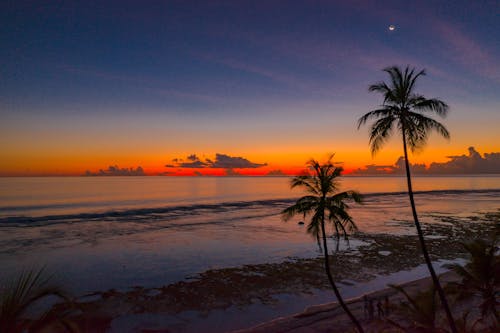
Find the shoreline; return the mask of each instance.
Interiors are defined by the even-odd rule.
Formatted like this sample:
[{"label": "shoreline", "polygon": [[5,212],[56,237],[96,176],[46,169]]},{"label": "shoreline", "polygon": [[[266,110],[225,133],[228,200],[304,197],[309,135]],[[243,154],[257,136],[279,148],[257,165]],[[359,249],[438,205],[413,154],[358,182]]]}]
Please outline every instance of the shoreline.
[{"label": "shoreline", "polygon": [[[131,332],[138,328],[150,332],[162,332],[166,329],[170,332],[221,332],[246,331],[265,324],[266,329],[256,332],[267,332],[267,323],[286,318],[307,317],[306,322],[316,321],[315,316],[317,312],[330,316],[332,311],[343,318],[344,312],[336,307],[335,297],[328,285],[327,287],[306,292],[288,289],[279,294],[267,294],[254,293],[249,303],[242,301],[224,305],[223,300],[218,304],[211,304],[210,309],[200,309],[196,311],[170,311],[166,308],[160,309],[166,304],[156,301],[157,308],[146,311],[135,311],[116,317],[109,321],[110,329],[103,328],[102,332],[114,333],[123,332]],[[387,283],[393,283],[399,285],[413,284],[417,281],[428,281],[427,271],[424,264],[409,270],[403,270],[387,275],[380,275],[373,279],[353,285],[344,280],[339,281],[342,295],[347,295],[349,288],[356,296],[352,297],[346,296],[351,303],[362,299],[363,295],[383,295],[388,291],[393,294],[393,290],[387,288]],[[109,311],[114,311],[123,305],[123,300],[138,296],[137,292],[134,297],[129,293],[124,295],[109,293],[106,297],[110,302],[105,308]],[[433,262],[438,272],[444,270],[439,267],[442,262]],[[326,275],[322,271],[318,277]],[[135,307],[128,304],[129,309]],[[350,324],[346,316],[345,321]]]},{"label": "shoreline", "polygon": [[[303,299],[314,300],[314,294],[325,294],[328,301],[334,299],[323,268],[323,256],[309,258],[283,257],[283,261],[209,269],[175,282],[153,287],[135,286],[125,290],[103,289],[76,299],[80,313],[73,316],[83,327],[91,327],[83,332],[132,332],[134,327],[144,330],[162,329],[177,332],[196,332],[201,330],[192,328],[211,322],[203,331],[213,332],[230,331],[245,325],[241,319],[237,326],[220,329],[216,320],[226,322],[243,314],[254,321],[247,326],[268,322],[271,318],[281,316],[272,311],[284,303]],[[413,269],[424,263],[414,234],[400,234],[359,232],[351,236],[351,247],[343,246],[329,255],[332,265],[334,278],[342,287],[342,295],[349,299],[348,289],[364,290],[361,285],[370,285],[378,278],[384,280],[389,276]],[[428,214],[427,218],[436,218],[436,223],[425,224],[426,241],[433,261],[463,258],[465,253],[459,242],[479,238],[487,238],[498,226],[500,211],[461,217]],[[284,313],[300,313],[308,306],[300,303],[300,307]],[[398,225],[412,227],[407,221],[393,220]],[[406,276],[405,281],[414,281],[415,273]],[[57,308],[63,313],[69,307],[62,305]],[[122,329],[116,328],[117,323],[123,323]],[[371,289],[379,291],[385,289],[376,287]],[[108,285],[116,285],[112,279]],[[326,301],[314,301],[313,305]],[[148,324],[157,321],[157,326]]]},{"label": "shoreline", "polygon": [[[97,332],[113,332],[128,331],[131,326],[149,330],[178,328],[174,332],[198,332],[200,327],[209,332],[232,331],[242,325],[245,320],[254,320],[247,325],[252,327],[256,323],[268,322],[272,318],[281,315],[270,310],[280,306],[283,302],[282,295],[292,295],[286,301],[298,302],[301,297],[314,299],[311,295],[325,293],[327,301],[334,298],[324,272],[322,256],[308,259],[290,258],[280,263],[257,264],[208,270],[189,279],[156,288],[136,287],[128,291],[111,290],[91,294],[87,300],[80,299],[79,303],[83,311],[82,320],[105,322],[115,329],[92,329]],[[411,270],[423,264],[423,259],[419,252],[415,235],[359,234],[354,238],[362,243],[355,248],[343,249],[329,256],[334,268],[342,267],[332,272],[341,287],[343,296],[350,298],[345,291],[352,287],[358,289],[364,284],[369,286],[378,278],[384,282],[393,274],[411,274],[398,282],[414,280],[415,272]],[[447,225],[428,225],[427,240],[432,259],[437,269],[436,261],[464,258],[463,250],[458,242],[470,240],[470,236],[486,238],[495,227],[495,220],[488,223],[461,223],[454,220],[454,228]],[[301,307],[287,313],[295,313],[308,307],[303,302]],[[238,323],[226,323],[233,317],[241,317]],[[225,321],[226,329],[219,326],[221,319]],[[386,288],[370,287],[377,292]],[[447,237],[433,237],[433,235],[447,235]],[[315,303],[325,303],[325,299]],[[275,313],[272,317],[268,317],[270,313]]]},{"label": "shoreline", "polygon": [[[255,333],[302,332],[345,332],[352,328],[352,324],[350,320],[337,302],[330,302],[328,303],[315,305],[307,307],[301,312],[286,316],[276,318],[270,321],[261,323],[252,327],[230,331],[232,333]],[[381,300],[388,296],[391,306],[404,299],[403,297],[390,287],[386,287],[351,298],[347,299],[346,303],[349,308],[365,328],[373,328],[373,326],[380,326],[383,319],[379,317],[375,314],[373,319],[367,319],[364,307],[364,297],[373,300]],[[413,295],[417,290],[423,290],[429,288],[432,283],[430,276],[429,276],[397,284]],[[453,271],[447,271],[439,275],[441,281],[445,283],[458,280],[458,276]],[[337,327],[333,331],[332,327]]]}]

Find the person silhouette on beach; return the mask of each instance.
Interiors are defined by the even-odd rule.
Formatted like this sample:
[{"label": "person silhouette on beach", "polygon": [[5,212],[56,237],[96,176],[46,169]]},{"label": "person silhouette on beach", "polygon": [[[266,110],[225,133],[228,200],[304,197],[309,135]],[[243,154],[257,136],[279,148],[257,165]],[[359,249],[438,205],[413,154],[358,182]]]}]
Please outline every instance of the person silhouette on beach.
[{"label": "person silhouette on beach", "polygon": [[374,316],[374,306],[372,298],[371,300],[370,298],[368,308],[369,316],[369,320],[373,320]]},{"label": "person silhouette on beach", "polygon": [[380,318],[384,316],[384,311],[382,307],[382,303],[379,299],[377,302],[377,312],[378,318]]},{"label": "person silhouette on beach", "polygon": [[368,319],[369,317],[369,303],[368,298],[365,294],[363,297],[364,305],[364,315],[365,319]]}]

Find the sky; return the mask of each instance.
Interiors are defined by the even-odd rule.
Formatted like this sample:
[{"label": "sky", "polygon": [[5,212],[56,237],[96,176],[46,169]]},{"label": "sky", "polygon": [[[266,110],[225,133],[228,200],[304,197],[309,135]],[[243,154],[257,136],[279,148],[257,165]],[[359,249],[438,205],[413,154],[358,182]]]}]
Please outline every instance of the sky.
[{"label": "sky", "polygon": [[500,1],[182,1],[2,1],[0,8],[0,176],[93,175],[133,174],[142,175],[255,175],[296,173],[311,158],[322,159],[332,153],[348,172],[370,165],[395,165],[402,154],[402,141],[395,135],[375,157],[370,154],[367,126],[357,130],[356,119],[383,103],[381,97],[367,89],[370,84],[387,79],[382,69],[394,65],[426,69],[427,75],[419,80],[416,91],[428,97],[440,98],[450,106],[448,118],[441,120],[451,133],[450,141],[433,134],[423,152],[409,156],[414,164],[446,163],[453,156],[468,156],[469,146],[481,154],[500,152],[500,37]]}]

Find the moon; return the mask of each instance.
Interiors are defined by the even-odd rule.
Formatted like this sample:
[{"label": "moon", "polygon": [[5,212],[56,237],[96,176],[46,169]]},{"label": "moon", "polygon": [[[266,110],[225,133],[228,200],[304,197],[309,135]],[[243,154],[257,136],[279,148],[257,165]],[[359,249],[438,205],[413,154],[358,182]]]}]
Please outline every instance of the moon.
[{"label": "moon", "polygon": [[393,24],[389,25],[388,29],[390,30],[388,31],[394,31],[396,29],[395,25],[391,25]]}]

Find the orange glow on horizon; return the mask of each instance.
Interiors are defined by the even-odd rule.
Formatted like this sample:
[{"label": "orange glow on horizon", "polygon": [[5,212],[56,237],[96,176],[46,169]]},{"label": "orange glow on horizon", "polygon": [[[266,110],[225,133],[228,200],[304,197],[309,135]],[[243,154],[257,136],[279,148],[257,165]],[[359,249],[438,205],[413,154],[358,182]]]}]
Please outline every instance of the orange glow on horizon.
[{"label": "orange glow on horizon", "polygon": [[[156,152],[148,151],[141,155],[129,154],[122,152],[112,154],[98,153],[94,155],[90,152],[80,153],[59,153],[53,152],[45,154],[27,154],[17,151],[9,151],[3,156],[0,168],[0,176],[82,176],[88,170],[95,173],[101,169],[106,170],[110,165],[128,169],[142,167],[146,176],[164,175],[169,176],[228,176],[228,169],[216,168],[191,168],[165,167],[174,158],[184,158],[193,152],[163,154]],[[234,157],[242,157],[254,163],[267,165],[256,168],[234,168],[231,175],[254,176],[277,175],[281,173],[285,175],[295,175],[301,173],[304,169],[308,160],[312,158],[322,161],[329,156],[329,149],[299,150],[294,151],[290,149],[285,151],[243,152],[228,151],[227,155]],[[399,142],[391,142],[373,158],[368,147],[341,147],[331,150],[336,152],[333,160],[342,163],[346,175],[351,174],[358,169],[363,169],[366,165],[393,166],[401,154]],[[433,162],[443,163],[449,161],[448,156],[460,156],[468,154],[467,147],[451,147],[446,143],[428,146],[424,151],[416,154],[410,154],[410,163],[415,164],[424,164],[428,167]],[[482,147],[476,147],[477,151],[482,155],[500,150],[494,146],[489,149]],[[213,159],[214,154],[199,154],[204,158]]]}]

